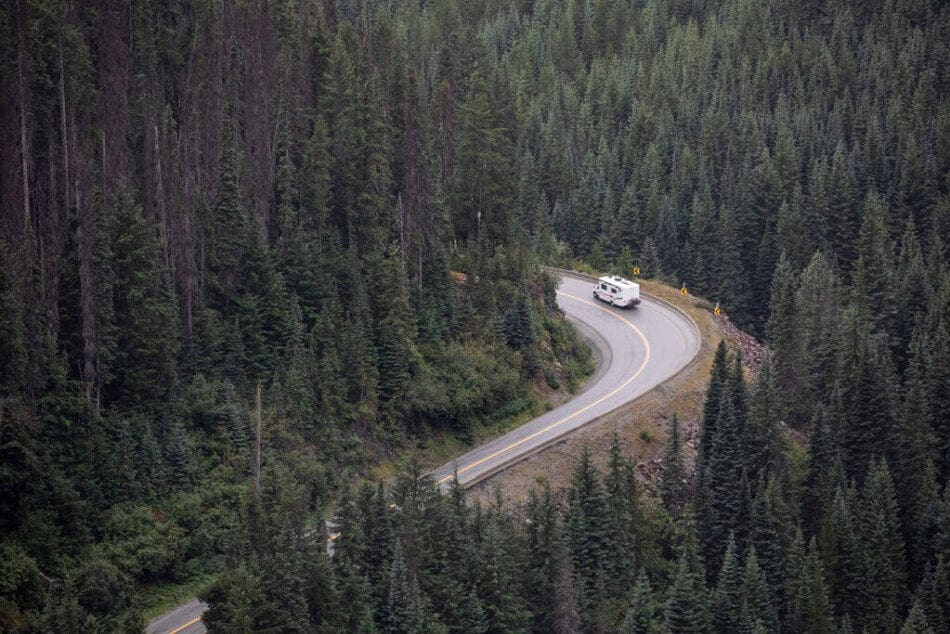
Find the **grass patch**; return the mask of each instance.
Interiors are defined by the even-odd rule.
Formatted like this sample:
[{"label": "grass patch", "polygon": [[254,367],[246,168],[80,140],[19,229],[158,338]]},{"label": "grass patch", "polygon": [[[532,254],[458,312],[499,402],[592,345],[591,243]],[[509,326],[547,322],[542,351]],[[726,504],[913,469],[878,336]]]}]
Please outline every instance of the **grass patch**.
[{"label": "grass patch", "polygon": [[209,573],[200,575],[186,582],[179,584],[161,584],[143,588],[140,597],[142,604],[141,614],[147,622],[185,603],[197,595],[215,580],[217,573]]}]

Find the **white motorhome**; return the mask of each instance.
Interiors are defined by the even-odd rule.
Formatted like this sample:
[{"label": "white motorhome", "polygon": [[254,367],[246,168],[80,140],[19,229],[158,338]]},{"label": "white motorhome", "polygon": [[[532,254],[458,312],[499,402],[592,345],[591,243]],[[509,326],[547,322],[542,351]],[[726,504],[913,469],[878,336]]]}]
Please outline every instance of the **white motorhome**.
[{"label": "white motorhome", "polygon": [[598,278],[598,282],[593,286],[593,295],[594,297],[618,307],[633,307],[640,303],[640,289],[639,284],[630,281],[618,275],[611,275]]}]

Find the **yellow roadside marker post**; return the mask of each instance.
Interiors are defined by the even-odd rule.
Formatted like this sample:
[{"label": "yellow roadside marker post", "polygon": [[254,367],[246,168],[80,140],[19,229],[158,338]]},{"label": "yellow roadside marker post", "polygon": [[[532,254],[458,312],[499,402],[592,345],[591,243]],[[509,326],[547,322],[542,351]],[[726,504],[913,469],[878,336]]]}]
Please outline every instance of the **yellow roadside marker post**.
[{"label": "yellow roadside marker post", "polygon": [[680,291],[683,296],[687,296],[689,293],[687,288],[685,284],[684,284],[680,290]]},{"label": "yellow roadside marker post", "polygon": [[720,307],[718,301],[715,307],[714,312],[715,316],[719,316],[723,313]]},{"label": "yellow roadside marker post", "polygon": [[640,274],[640,267],[636,266],[633,269],[633,275],[635,276],[639,276]]}]

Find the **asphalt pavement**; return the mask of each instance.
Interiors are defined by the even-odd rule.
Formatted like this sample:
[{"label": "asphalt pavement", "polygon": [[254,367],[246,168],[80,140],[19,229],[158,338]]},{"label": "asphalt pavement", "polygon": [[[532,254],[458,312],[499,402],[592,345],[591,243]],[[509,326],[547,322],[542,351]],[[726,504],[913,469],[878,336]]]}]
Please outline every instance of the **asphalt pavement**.
[{"label": "asphalt pavement", "polygon": [[208,606],[196,598],[158,617],[149,623],[146,629],[146,634],[203,634],[207,631],[201,620],[202,615]]},{"label": "asphalt pavement", "polygon": [[468,487],[556,441],[565,435],[630,402],[666,380],[690,362],[700,350],[701,338],[695,324],[686,316],[666,303],[644,296],[636,308],[616,308],[593,297],[593,281],[565,275],[557,294],[559,305],[581,333],[595,348],[601,361],[596,373],[586,384],[583,392],[568,402],[500,437],[496,438],[431,472],[432,476],[444,487],[449,485],[456,470],[461,486]]}]

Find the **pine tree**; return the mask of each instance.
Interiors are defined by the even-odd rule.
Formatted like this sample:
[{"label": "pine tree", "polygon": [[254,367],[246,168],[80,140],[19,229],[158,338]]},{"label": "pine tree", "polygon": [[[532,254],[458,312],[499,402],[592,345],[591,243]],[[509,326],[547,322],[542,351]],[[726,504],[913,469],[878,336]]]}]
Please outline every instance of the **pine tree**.
[{"label": "pine tree", "polygon": [[654,634],[660,631],[660,607],[656,602],[645,571],[641,569],[631,596],[630,605],[625,614],[620,630],[624,634]]},{"label": "pine tree", "polygon": [[756,627],[760,627],[767,631],[775,631],[778,626],[778,620],[770,593],[769,587],[762,570],[759,566],[755,549],[753,545],[748,551],[743,576],[743,585],[744,611],[749,623]]},{"label": "pine tree", "polygon": [[210,606],[202,616],[202,623],[211,630],[218,628],[244,632],[264,630],[274,627],[278,628],[284,625],[278,621],[274,607],[267,599],[254,572],[245,568],[241,568],[227,573],[220,578],[199,597]]},{"label": "pine tree", "polygon": [[938,629],[950,626],[950,613],[946,607],[950,598],[950,567],[943,558],[939,557],[935,562],[927,564],[922,580],[916,591],[915,602],[919,604],[927,619],[928,623],[933,623]]},{"label": "pine tree", "polygon": [[[337,568],[333,578],[336,582],[336,595],[316,597],[311,590],[311,619],[318,630],[330,631],[334,629],[360,634],[371,634],[377,631],[373,618],[373,607],[370,600],[372,586],[364,576],[360,574],[353,564],[346,563]],[[324,571],[332,572],[328,565]]]},{"label": "pine tree", "polygon": [[853,292],[856,300],[863,309],[865,315],[873,321],[878,332],[891,332],[895,321],[895,310],[897,306],[894,282],[894,263],[893,241],[890,236],[887,225],[888,210],[882,197],[870,192],[865,203],[864,220],[861,228],[857,245],[857,257],[853,274]]},{"label": "pine tree", "polygon": [[899,615],[903,608],[906,578],[906,562],[897,504],[891,475],[886,463],[882,461],[874,466],[868,475],[862,498],[860,517],[861,526],[860,531],[862,547],[868,555],[867,574],[862,581],[868,593],[868,602],[864,604],[861,614],[866,623],[892,630],[897,629]]},{"label": "pine tree", "polygon": [[748,421],[743,430],[743,442],[745,453],[745,468],[751,480],[767,474],[772,467],[776,466],[781,454],[779,425],[783,422],[784,405],[774,378],[771,361],[768,357],[760,367],[750,396]]},{"label": "pine tree", "polygon": [[935,291],[927,274],[924,258],[913,221],[909,219],[901,239],[897,266],[893,276],[895,300],[894,314],[904,316],[888,326],[892,337],[891,346],[892,353],[899,375],[904,376],[909,360],[909,356],[915,332],[918,327],[919,320],[926,312]]},{"label": "pine tree", "polygon": [[845,464],[849,477],[861,480],[875,461],[882,456],[896,460],[896,451],[899,446],[898,431],[892,403],[894,384],[888,350],[881,339],[867,334],[864,324],[853,311],[849,311],[839,353],[841,373],[838,390],[847,397],[842,399],[840,421]]},{"label": "pine tree", "polygon": [[698,293],[706,295],[717,291],[719,282],[717,273],[718,245],[714,239],[716,235],[715,226],[715,211],[712,198],[708,194],[702,198],[697,192],[693,199],[691,211],[689,235],[686,247],[689,259],[689,266],[688,271],[690,283]]},{"label": "pine tree", "polygon": [[[806,554],[801,533],[796,531],[790,550],[788,566],[789,583],[788,591],[789,608],[786,615],[783,630],[814,632],[824,634],[832,634],[835,630],[824,580],[824,571],[813,539]],[[847,619],[849,614],[845,613],[843,618]]]},{"label": "pine tree", "polygon": [[697,471],[701,478],[708,461],[716,431],[716,421],[719,415],[723,391],[727,373],[728,352],[724,341],[720,341],[717,347],[710,375],[710,380],[704,404],[703,413],[702,429],[697,456]]},{"label": "pine tree", "polygon": [[928,352],[926,358],[928,394],[933,430],[936,440],[940,476],[945,480],[950,474],[950,388],[950,337],[950,319],[943,317],[935,326],[927,343]]},{"label": "pine tree", "polygon": [[571,557],[572,566],[576,576],[579,608],[583,614],[595,606],[602,598],[598,592],[598,583],[603,573],[606,559],[609,555],[606,551],[606,535],[607,513],[605,495],[600,477],[592,462],[589,448],[585,446],[575,468],[569,493],[569,507],[567,517],[567,541]]},{"label": "pine tree", "polygon": [[704,476],[700,510],[700,530],[703,549],[708,565],[718,568],[721,564],[726,542],[730,533],[744,534],[745,519],[748,515],[746,493],[737,484],[747,480],[744,464],[741,429],[734,403],[734,396],[731,390],[723,394],[713,446]]},{"label": "pine tree", "polygon": [[391,211],[392,205],[393,178],[390,158],[392,151],[390,138],[392,133],[390,124],[386,115],[380,77],[374,70],[363,86],[363,93],[359,101],[358,123],[360,131],[356,138],[360,143],[356,149],[361,160],[355,206],[348,211],[348,229],[360,254],[380,253],[389,240],[393,223]]},{"label": "pine tree", "polygon": [[359,534],[365,537],[365,546],[362,551],[358,568],[366,578],[374,600],[378,620],[382,623],[388,592],[388,567],[392,557],[392,520],[388,497],[382,482],[375,489],[367,484],[360,488],[357,501],[358,515],[361,522]]},{"label": "pine tree", "polygon": [[402,634],[411,634],[427,632],[427,614],[416,577],[408,570],[403,555],[401,543],[398,539],[395,544],[393,558],[389,573],[389,591],[387,617],[384,631]]},{"label": "pine tree", "polygon": [[500,510],[494,510],[487,522],[481,545],[477,589],[483,604],[491,632],[524,632],[528,621],[528,615],[522,597],[518,594],[516,581],[518,573],[517,562],[514,558],[514,553],[505,549],[513,547],[508,537],[512,532]]},{"label": "pine tree", "polygon": [[511,153],[506,131],[491,99],[485,79],[477,70],[468,80],[468,94],[459,108],[460,137],[458,143],[458,164],[455,183],[456,187],[452,195],[452,223],[455,238],[460,241],[477,240],[488,246],[503,244],[513,235],[507,211],[510,207],[512,188],[508,160]]},{"label": "pine tree", "polygon": [[934,631],[928,623],[926,615],[923,610],[919,601],[915,601],[910,610],[907,617],[900,630],[900,634],[933,634]]},{"label": "pine tree", "polygon": [[812,534],[816,532],[819,524],[833,500],[837,484],[834,479],[834,470],[836,459],[836,454],[831,426],[829,425],[825,411],[822,409],[812,424],[812,430],[809,437],[808,452],[809,460],[807,477],[805,482],[804,507],[805,528]]},{"label": "pine tree", "polygon": [[706,632],[711,628],[710,617],[707,608],[707,592],[705,584],[705,573],[699,559],[695,535],[689,536],[692,531],[689,527],[691,520],[686,519],[688,533],[679,557],[675,579],[669,593],[665,609],[663,631],[670,633],[689,633]]},{"label": "pine tree", "polygon": [[723,632],[738,631],[744,602],[742,571],[736,549],[735,535],[730,534],[727,544],[713,600],[715,620],[715,630]]},{"label": "pine tree", "polygon": [[577,254],[588,254],[592,252],[603,221],[602,217],[606,194],[606,186],[604,170],[602,166],[598,165],[597,158],[594,152],[588,152],[582,163],[576,195],[572,205],[573,215],[572,230],[567,237],[569,243]]},{"label": "pine tree", "polygon": [[770,596],[774,600],[776,612],[780,613],[784,611],[788,578],[786,552],[790,529],[789,522],[783,522],[781,518],[782,514],[775,501],[781,494],[773,479],[768,484],[759,490],[753,501],[749,520],[750,528],[750,551],[755,550],[757,566],[761,568],[767,582]]},{"label": "pine tree", "polygon": [[127,404],[156,404],[168,395],[175,383],[179,327],[177,305],[161,260],[161,248],[155,232],[142,215],[141,209],[134,205],[128,194],[117,194],[98,237],[104,242],[99,252],[108,259],[99,261],[100,276],[109,289],[108,296],[109,306],[101,306],[100,335],[100,348],[103,361],[100,374],[104,399],[109,403],[117,401]]},{"label": "pine tree", "polygon": [[12,393],[22,387],[25,378],[24,371],[26,366],[27,350],[23,328],[24,322],[20,303],[16,301],[11,273],[12,268],[6,245],[0,242],[0,385],[6,393]]},{"label": "pine tree", "polygon": [[772,282],[772,297],[770,307],[770,315],[767,330],[771,348],[774,352],[773,359],[775,381],[781,389],[781,397],[792,421],[801,425],[805,414],[801,409],[808,378],[802,375],[804,350],[801,346],[802,340],[800,317],[796,312],[795,297],[799,283],[788,257],[783,253],[779,260]]},{"label": "pine tree", "polygon": [[636,527],[639,502],[639,494],[632,464],[622,454],[619,435],[615,430],[611,444],[608,463],[608,471],[605,481],[606,498],[604,571],[607,581],[610,597],[621,597],[628,587],[634,583],[634,573],[636,565]]},{"label": "pine tree", "polygon": [[[532,616],[531,630],[535,632],[548,632],[557,630],[560,617],[567,616],[569,621],[579,621],[576,610],[573,589],[571,585],[570,563],[560,520],[553,495],[546,481],[540,494],[534,489],[530,492],[528,504],[528,556],[526,585],[528,601],[527,606]],[[569,588],[561,587],[565,582]]]},{"label": "pine tree", "polygon": [[411,378],[412,369],[418,361],[413,336],[416,330],[408,295],[406,272],[397,254],[390,252],[385,260],[376,265],[378,273],[372,277],[378,280],[382,297],[386,298],[385,308],[376,309],[379,317],[376,327],[376,358],[379,398],[390,412],[404,393]]},{"label": "pine tree", "polygon": [[794,193],[792,198],[784,201],[779,209],[775,231],[775,245],[779,255],[779,261],[784,256],[788,258],[795,270],[802,270],[817,248],[817,242],[814,225],[809,224],[801,208],[807,202],[799,187]]},{"label": "pine tree", "polygon": [[673,513],[678,513],[686,500],[687,489],[686,472],[680,444],[678,422],[675,412],[670,421],[667,444],[663,455],[662,470],[660,485],[660,493],[665,507]]},{"label": "pine tree", "polygon": [[526,286],[526,282],[521,282],[511,306],[505,313],[503,319],[503,325],[504,335],[508,343],[512,348],[521,349],[528,347],[533,344],[536,338],[534,322],[532,314],[532,301]]},{"label": "pine tree", "polygon": [[846,490],[839,486],[832,505],[824,519],[820,534],[823,565],[828,575],[830,595],[838,613],[856,618],[862,615],[868,602],[868,579],[869,555],[862,546],[861,541],[860,527],[854,513],[856,494],[853,490]]},{"label": "pine tree", "polygon": [[839,141],[832,156],[829,169],[826,176],[826,190],[828,197],[828,209],[826,215],[821,216],[825,219],[824,239],[831,247],[835,261],[844,270],[851,270],[856,256],[856,243],[860,225],[859,204],[856,200],[854,175],[843,143]]},{"label": "pine tree", "polygon": [[341,27],[329,48],[329,57],[324,68],[320,104],[329,132],[329,148],[332,159],[330,170],[332,223],[343,238],[345,246],[349,247],[353,238],[352,214],[357,208],[357,199],[360,186],[360,149],[364,142],[365,129],[360,125],[358,108],[357,81],[353,57],[347,42],[353,35],[350,26]]},{"label": "pine tree", "polygon": [[[936,442],[933,433],[929,393],[924,363],[927,356],[922,328],[917,327],[910,350],[910,361],[906,368],[902,402],[899,407],[901,447],[899,461],[894,464],[894,476],[902,517],[908,517],[921,507],[927,489],[925,485],[928,477],[935,477],[934,468]],[[912,568],[921,572],[929,556],[918,560]],[[930,472],[920,465],[930,466]]]},{"label": "pine tree", "polygon": [[724,308],[737,323],[746,323],[749,318],[750,289],[748,279],[748,270],[743,267],[742,255],[734,211],[729,206],[722,206],[719,212],[719,266],[720,286],[717,294]]},{"label": "pine tree", "polygon": [[[801,328],[801,348],[804,352],[802,362],[802,373],[808,393],[828,394],[834,379],[837,352],[836,348],[841,319],[841,283],[827,257],[820,250],[814,256],[800,276],[800,284],[796,297],[796,312]],[[809,402],[813,399],[805,399],[810,403],[803,407],[802,417],[809,421],[815,414],[814,405]]]}]

